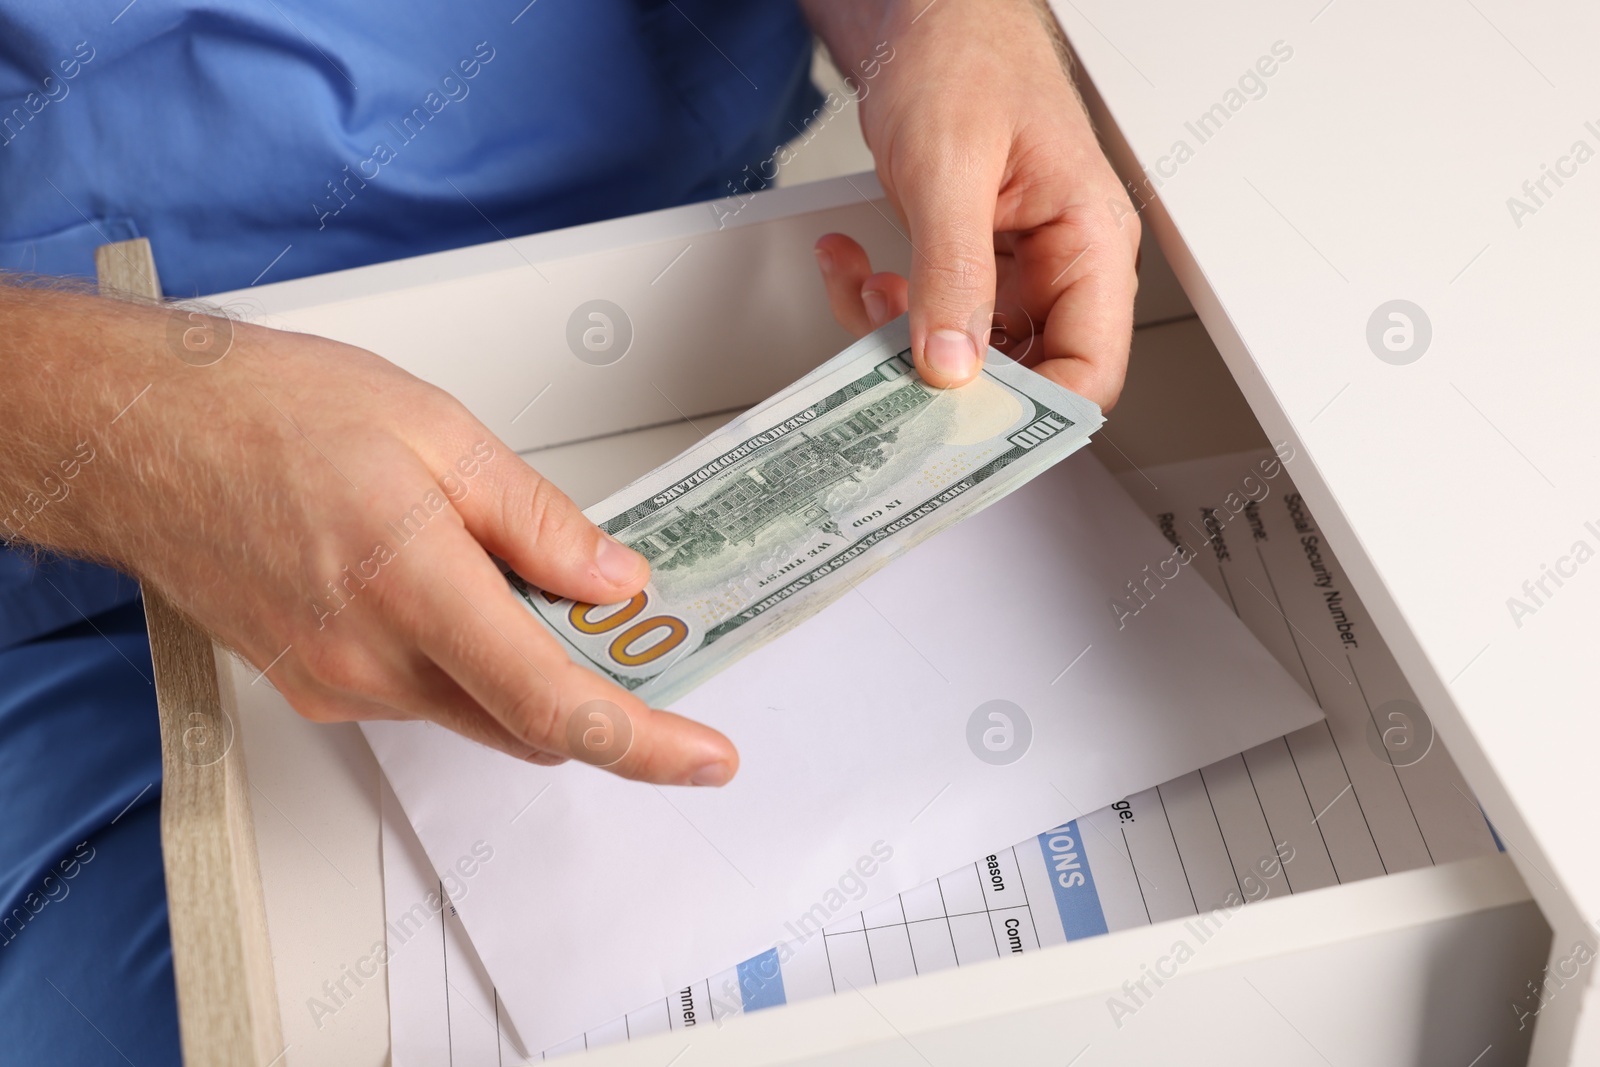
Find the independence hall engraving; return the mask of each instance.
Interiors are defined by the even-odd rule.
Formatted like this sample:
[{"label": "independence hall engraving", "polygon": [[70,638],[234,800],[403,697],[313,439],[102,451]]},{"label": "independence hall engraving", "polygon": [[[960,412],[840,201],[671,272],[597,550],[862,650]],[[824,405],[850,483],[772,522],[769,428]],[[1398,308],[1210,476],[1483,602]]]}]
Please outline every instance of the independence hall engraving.
[{"label": "independence hall engraving", "polygon": [[857,482],[887,461],[900,424],[931,401],[934,393],[914,380],[849,413],[831,426],[802,435],[801,440],[731,474],[701,502],[689,508],[679,507],[676,518],[628,542],[658,569],[673,569],[716,554],[731,544],[754,541],[761,531],[784,516],[799,516],[803,522],[836,535],[840,532],[823,502],[830,489],[845,482]]}]

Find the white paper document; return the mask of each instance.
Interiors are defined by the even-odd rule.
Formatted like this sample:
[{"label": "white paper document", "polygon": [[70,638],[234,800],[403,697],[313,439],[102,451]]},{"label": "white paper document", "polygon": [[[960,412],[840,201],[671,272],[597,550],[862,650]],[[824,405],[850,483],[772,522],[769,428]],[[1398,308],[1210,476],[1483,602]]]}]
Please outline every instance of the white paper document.
[{"label": "white paper document", "polygon": [[[503,1067],[624,1040],[722,1023],[747,1011],[1014,954],[1133,926],[1213,912],[1275,896],[1494,852],[1498,845],[1448,754],[1434,740],[1419,710],[1392,703],[1415,700],[1287,479],[1260,478],[1262,452],[1150,468],[1122,479],[1152,517],[1202,552],[1187,565],[1230,600],[1245,593],[1239,614],[1305,688],[1318,691],[1327,719],[1172,780],[987,856],[801,938],[670,992],[558,1046],[525,1055],[455,913],[425,902],[450,897],[470,908],[474,878],[438,878],[390,794],[383,809],[385,888],[393,1049],[395,1067],[448,1062],[461,1067]],[[1328,607],[1330,593],[1342,602],[1345,630]]]},{"label": "white paper document", "polygon": [[989,509],[896,561],[781,640],[755,652],[674,705],[730,735],[742,752],[741,775],[723,790],[663,789],[622,781],[578,763],[549,769],[511,760],[425,723],[364,723],[367,735],[435,870],[471,884],[455,908],[498,993],[494,1006],[534,1049],[553,1048],[720,971],[866,910],[902,906],[900,895],[1019,840],[1318,721],[1318,704],[1190,567],[1163,581],[1157,573],[1174,549],[1097,461],[1081,453]]}]

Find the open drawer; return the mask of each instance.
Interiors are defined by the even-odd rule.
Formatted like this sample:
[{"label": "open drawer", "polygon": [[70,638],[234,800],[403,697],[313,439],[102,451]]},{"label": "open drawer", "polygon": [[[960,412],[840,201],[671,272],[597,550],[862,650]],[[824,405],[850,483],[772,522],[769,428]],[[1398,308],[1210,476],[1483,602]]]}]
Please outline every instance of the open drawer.
[{"label": "open drawer", "polygon": [[[817,998],[592,1051],[583,1062],[602,1064],[1235,1062],[1245,1054],[1276,1063],[1523,1063],[1550,986],[1543,986],[1551,932],[1507,852],[1494,852],[1265,899],[1231,911],[1202,935],[1180,915],[1003,958]],[[699,205],[224,295],[217,299],[254,320],[360,343],[456,394],[495,432],[586,504],[652,466],[675,425],[713,422],[770,394],[848,342],[828,313],[809,247],[832,229],[856,235],[880,263],[904,270],[909,250],[870,175],[760,194],[731,216]],[[238,707],[282,1033],[273,1036],[285,1064],[382,1064],[389,1048],[389,1006],[381,974],[350,986],[330,1013],[326,992],[386,939],[379,827],[379,770],[354,727],[317,727],[298,719],[253,671],[231,665]],[[1130,387],[1094,451],[1115,472],[1262,447],[1267,440],[1154,247],[1148,247]],[[583,329],[598,324],[605,344],[584,346]]]}]

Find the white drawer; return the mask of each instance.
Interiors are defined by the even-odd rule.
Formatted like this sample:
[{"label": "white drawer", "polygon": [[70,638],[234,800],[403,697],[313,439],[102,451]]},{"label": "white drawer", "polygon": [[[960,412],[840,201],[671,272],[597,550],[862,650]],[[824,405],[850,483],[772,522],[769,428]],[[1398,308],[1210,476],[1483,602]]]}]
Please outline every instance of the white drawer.
[{"label": "white drawer", "polygon": [[[1232,913],[1174,974],[1136,999],[1125,988],[1196,932],[1179,920],[1115,932],[1023,955],[754,1013],[729,1023],[593,1051],[582,1062],[600,1064],[1233,1063],[1246,1056],[1283,1064],[1524,1063],[1530,1034],[1513,1009],[1543,976],[1550,931],[1508,856],[1501,854],[1388,875],[1250,905]],[[540,467],[584,502],[650,467],[632,431],[724,413],[763,398],[848,340],[829,318],[809,247],[824,231],[851,231],[884,264],[905,268],[908,250],[867,175],[760,195],[724,230],[704,207],[684,208],[224,296],[260,320],[365,345],[456,394],[517,450],[546,449]],[[382,1064],[388,1045],[386,1000],[375,981],[330,1018],[314,1019],[306,1003],[384,936],[377,824],[377,768],[353,727],[314,727],[295,718],[247,672],[239,674],[240,707],[288,1063]],[[1249,448],[1265,439],[1214,351],[1172,290],[1151,300],[1136,342],[1134,378],[1097,452],[1113,469]],[[620,306],[632,326],[631,349],[603,374],[573,357],[564,332],[574,308],[600,298]],[[1209,432],[1185,415],[1226,411]],[[538,420],[521,418],[530,402],[540,404]]]}]

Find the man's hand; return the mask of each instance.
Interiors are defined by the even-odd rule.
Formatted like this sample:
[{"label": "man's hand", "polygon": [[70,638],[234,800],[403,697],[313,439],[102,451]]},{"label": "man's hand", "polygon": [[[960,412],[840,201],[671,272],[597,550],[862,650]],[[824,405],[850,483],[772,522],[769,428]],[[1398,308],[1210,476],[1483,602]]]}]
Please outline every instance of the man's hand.
[{"label": "man's hand", "polygon": [[[0,399],[0,501],[19,499],[56,460],[93,450],[67,494],[38,510],[19,533],[29,542],[109,562],[138,576],[264,673],[300,713],[313,720],[427,719],[523,759],[550,764],[575,755],[629,777],[661,783],[720,785],[733,776],[738,757],[726,737],[698,723],[654,709],[573,662],[509,590],[490,554],[546,590],[592,603],[626,601],[649,579],[646,560],[600,533],[557,488],[544,480],[452,398],[368,352],[320,338],[234,324],[232,350],[210,367],[187,364],[171,351],[173,310],[125,305],[89,296],[0,287],[0,323],[8,338],[0,358],[7,385]],[[630,720],[632,744],[615,764],[581,750],[590,722],[625,729],[616,716]]]},{"label": "man's hand", "polygon": [[923,377],[935,386],[958,386],[976,375],[989,342],[1109,410],[1121,391],[1128,357],[1140,226],[1124,191],[1103,155],[1064,64],[1051,16],[1038,0],[802,0],[803,6],[860,99],[861,121],[883,187],[906,225],[914,256],[910,279],[873,271],[864,250],[846,235],[830,234],[818,241],[817,253],[834,314],[847,328],[862,335],[909,309],[914,358]]}]

